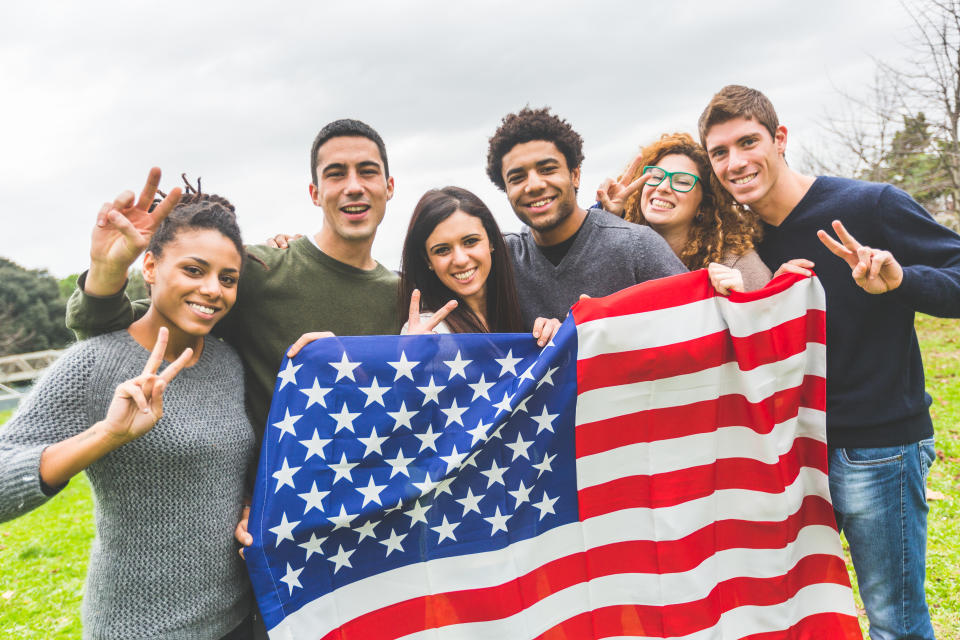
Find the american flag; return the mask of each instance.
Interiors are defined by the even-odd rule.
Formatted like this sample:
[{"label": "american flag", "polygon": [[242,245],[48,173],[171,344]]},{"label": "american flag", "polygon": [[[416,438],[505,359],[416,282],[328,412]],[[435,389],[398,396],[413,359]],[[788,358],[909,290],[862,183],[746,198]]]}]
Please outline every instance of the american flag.
[{"label": "american flag", "polygon": [[246,555],[260,610],[274,639],[511,638],[848,638],[861,638],[828,491],[825,416],[824,294],[817,279],[783,276],[758,292],[717,296],[703,271],[638,285],[610,297],[580,301],[551,343],[541,351],[529,335],[445,335],[330,338],[316,342],[280,369],[264,441],[249,526],[255,542]]}]

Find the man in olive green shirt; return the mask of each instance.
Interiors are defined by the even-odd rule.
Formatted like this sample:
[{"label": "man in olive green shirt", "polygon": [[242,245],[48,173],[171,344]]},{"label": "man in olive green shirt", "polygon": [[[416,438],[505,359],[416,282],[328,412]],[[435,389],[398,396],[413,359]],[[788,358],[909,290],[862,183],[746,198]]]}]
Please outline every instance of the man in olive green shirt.
[{"label": "man in olive green shirt", "polygon": [[[372,258],[371,249],[378,225],[393,194],[394,180],[389,174],[384,142],[370,126],[355,120],[339,120],[326,125],[316,137],[311,150],[311,199],[323,212],[323,225],[315,235],[291,241],[289,251],[253,245],[246,248],[255,259],[246,259],[235,307],[213,330],[236,349],[244,362],[248,406],[258,438],[262,438],[277,374],[285,352],[299,337],[317,337],[317,331],[342,335],[397,334],[400,325],[397,312],[397,276]],[[148,301],[130,302],[123,292],[129,267],[143,251],[160,220],[148,211],[161,174],[155,168],[138,202],[129,191],[101,209],[92,238],[90,271],[82,276],[68,305],[67,325],[81,337],[125,328],[148,307]]]}]

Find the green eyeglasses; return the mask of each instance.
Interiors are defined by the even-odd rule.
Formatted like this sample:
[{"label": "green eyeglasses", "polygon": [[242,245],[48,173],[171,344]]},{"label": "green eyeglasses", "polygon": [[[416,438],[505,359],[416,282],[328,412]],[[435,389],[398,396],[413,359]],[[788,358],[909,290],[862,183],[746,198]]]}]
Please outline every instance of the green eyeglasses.
[{"label": "green eyeglasses", "polygon": [[684,172],[669,172],[657,166],[644,166],[643,173],[648,173],[652,176],[646,183],[647,186],[655,187],[661,184],[663,180],[669,178],[669,185],[675,192],[688,192],[692,190],[700,178],[696,175]]}]

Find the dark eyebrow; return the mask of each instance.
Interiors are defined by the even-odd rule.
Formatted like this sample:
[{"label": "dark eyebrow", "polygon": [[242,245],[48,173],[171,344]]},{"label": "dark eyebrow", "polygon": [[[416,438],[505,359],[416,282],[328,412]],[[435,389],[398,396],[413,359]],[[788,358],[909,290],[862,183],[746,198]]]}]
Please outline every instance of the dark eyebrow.
[{"label": "dark eyebrow", "polygon": [[[202,266],[209,267],[210,263],[204,259],[196,256],[188,256],[187,259],[194,261],[202,265]],[[234,268],[229,267],[220,271],[222,272],[232,272],[239,273],[239,270]]]},{"label": "dark eyebrow", "polygon": [[442,242],[433,245],[428,248],[428,251],[431,251],[439,247],[447,246],[450,244],[446,242]]},{"label": "dark eyebrow", "polygon": [[332,164],[325,165],[322,169],[322,173],[326,173],[332,170],[345,170],[346,165],[342,163],[330,163]]}]

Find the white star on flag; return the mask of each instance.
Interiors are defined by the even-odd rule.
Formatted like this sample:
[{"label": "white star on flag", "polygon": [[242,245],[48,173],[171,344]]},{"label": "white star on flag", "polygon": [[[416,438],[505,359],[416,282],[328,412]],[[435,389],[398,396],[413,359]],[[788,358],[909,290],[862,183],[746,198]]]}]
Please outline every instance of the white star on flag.
[{"label": "white star on flag", "polygon": [[281,381],[279,389],[283,389],[285,385],[289,383],[296,386],[296,373],[302,366],[302,364],[294,366],[292,361],[288,360],[285,368],[279,372],[278,377]]},{"label": "white star on flag", "polygon": [[296,437],[296,433],[294,426],[299,419],[304,416],[300,415],[291,415],[289,409],[285,409],[285,418],[279,422],[274,423],[272,426],[276,427],[280,429],[280,434],[277,441],[281,440],[285,433],[289,433],[295,437]]},{"label": "white star on flag", "polygon": [[351,470],[360,463],[351,463],[347,461],[345,453],[342,453],[340,462],[338,463],[328,465],[335,473],[335,474],[332,484],[336,484],[337,481],[343,479],[349,482],[352,482]]},{"label": "white star on flag", "polygon": [[398,450],[396,457],[391,459],[385,458],[384,461],[391,465],[391,473],[390,478],[399,473],[409,478],[410,476],[407,466],[416,458],[412,457],[404,457],[402,450]]},{"label": "white star on flag", "polygon": [[332,388],[321,387],[317,378],[315,377],[311,388],[307,389],[300,389],[300,392],[306,395],[308,399],[305,408],[309,408],[314,404],[318,404],[326,409],[325,399],[325,395],[330,392]]},{"label": "white star on flag", "polygon": [[374,427],[368,437],[359,437],[356,439],[365,446],[364,458],[374,452],[382,456],[382,444],[388,440],[390,436],[379,436]]},{"label": "white star on flag", "polygon": [[304,510],[304,516],[311,510],[309,509],[315,508],[322,513],[324,510],[322,500],[328,496],[330,492],[328,491],[319,491],[315,481],[314,481],[309,492],[301,493],[297,495],[306,501],[306,504]]},{"label": "white star on flag", "polygon": [[376,485],[372,476],[371,476],[366,487],[354,486],[355,490],[362,494],[364,497],[361,508],[372,502],[381,505],[380,495],[386,487],[388,485]]},{"label": "white star on flag", "polygon": [[443,542],[444,539],[449,538],[456,542],[456,538],[453,532],[455,528],[460,524],[458,523],[450,523],[444,514],[441,524],[430,528],[439,534],[438,543]]},{"label": "white star on flag", "polygon": [[345,401],[339,413],[335,414],[330,414],[331,417],[336,419],[337,425],[336,423],[335,433],[343,429],[354,432],[353,420],[361,413],[352,413],[348,411],[347,403]]},{"label": "white star on flag", "polygon": [[267,530],[269,530],[277,536],[275,547],[279,547],[280,543],[284,540],[295,541],[292,535],[292,531],[301,521],[288,521],[285,512],[281,515],[281,523]]},{"label": "white star on flag", "polygon": [[523,441],[521,433],[518,433],[516,442],[510,443],[505,443],[505,446],[509,448],[513,451],[513,456],[512,461],[515,461],[519,457],[529,459],[527,451],[533,443],[533,441]]},{"label": "white star on flag", "polygon": [[517,490],[508,490],[508,493],[513,496],[516,502],[515,503],[514,510],[520,506],[520,504],[530,501],[529,495],[533,487],[525,487],[522,479]]},{"label": "white star on flag", "polygon": [[491,468],[487,470],[481,470],[480,473],[488,477],[488,481],[487,488],[490,488],[493,484],[498,483],[505,486],[505,484],[503,477],[508,468],[509,467],[499,467],[495,458],[491,462]]},{"label": "white star on flag", "polygon": [[468,383],[468,387],[472,389],[474,393],[471,402],[475,401],[479,398],[482,397],[489,401],[491,399],[488,393],[490,388],[494,386],[495,382],[486,382],[483,374],[481,374],[479,381],[475,383]]},{"label": "white star on flag", "polygon": [[540,512],[539,520],[542,520],[545,515],[550,514],[555,514],[554,505],[558,499],[558,497],[550,498],[545,491],[540,502],[536,503],[532,503]]},{"label": "white star on flag", "polygon": [[463,506],[463,517],[469,512],[475,512],[478,514],[483,514],[479,507],[479,503],[484,496],[483,494],[476,496],[472,494],[472,489],[468,487],[466,495],[462,498],[455,500]]},{"label": "white star on flag", "polygon": [[412,429],[411,420],[419,411],[408,411],[405,406],[405,402],[401,402],[400,410],[396,412],[388,412],[386,413],[395,420],[394,429],[404,426],[408,428]]},{"label": "white star on flag", "polygon": [[504,376],[508,371],[515,376],[517,376],[516,365],[521,362],[522,358],[515,358],[512,354],[512,348],[504,358],[496,358],[494,359],[501,367],[500,377]]},{"label": "white star on flag", "polygon": [[328,558],[329,561],[334,563],[334,575],[343,567],[352,568],[349,558],[356,550],[345,551],[343,546],[341,544],[339,547],[338,553]]},{"label": "white star on flag", "polygon": [[444,361],[444,364],[448,366],[451,370],[448,379],[452,380],[457,375],[465,379],[465,367],[470,364],[473,360],[462,360],[460,351],[458,350],[454,360]]},{"label": "white star on flag", "polygon": [[385,406],[383,398],[383,395],[389,391],[392,387],[384,387],[379,385],[375,377],[374,378],[371,385],[367,387],[358,387],[367,397],[364,407],[368,406],[373,403],[376,403]]},{"label": "white star on flag", "polygon": [[337,363],[333,362],[328,363],[338,371],[335,381],[338,381],[342,378],[348,378],[356,382],[354,371],[360,364],[359,362],[353,362],[349,361],[346,353],[344,351],[341,361]]},{"label": "white star on flag", "polygon": [[324,447],[333,440],[329,439],[320,438],[317,429],[314,429],[312,437],[308,440],[301,440],[300,443],[307,448],[304,460],[305,462],[315,455],[322,460],[325,460],[325,455],[323,451]]},{"label": "white star on flag", "polygon": [[388,362],[388,364],[396,369],[396,374],[394,381],[398,380],[403,377],[409,378],[412,382],[414,379],[412,372],[413,368],[420,364],[419,361],[408,361],[403,350],[402,352],[400,360],[396,362]]},{"label": "white star on flag", "polygon": [[305,561],[309,560],[312,555],[315,554],[323,556],[322,544],[327,540],[327,537],[318,538],[312,531],[311,533],[309,541],[299,544],[298,547],[303,548],[306,552]]},{"label": "white star on flag", "polygon": [[286,574],[280,578],[280,581],[288,585],[290,596],[292,594],[294,587],[303,588],[299,580],[299,576],[303,569],[302,567],[296,570],[292,569],[288,562],[286,566],[287,569]]},{"label": "white star on flag", "polygon": [[383,540],[378,541],[386,547],[386,556],[389,556],[392,551],[396,551],[403,552],[402,542],[405,537],[407,537],[407,534],[397,534],[395,530],[391,529],[389,537]]},{"label": "white star on flag", "polygon": [[499,505],[497,506],[494,515],[489,517],[484,517],[483,519],[492,525],[491,536],[499,530],[507,532],[507,528],[506,523],[510,516],[505,514],[501,514]]},{"label": "white star on flag", "polygon": [[289,467],[286,457],[285,459],[284,457],[281,468],[273,473],[272,477],[278,481],[274,492],[276,493],[282,486],[288,486],[295,489],[295,485],[293,481],[293,476],[301,467]]},{"label": "white star on flag", "polygon": [[537,435],[543,431],[548,431],[554,433],[553,424],[554,419],[558,417],[558,414],[549,414],[545,405],[540,416],[530,416],[538,425]]},{"label": "white star on flag", "polygon": [[417,389],[423,393],[425,397],[421,405],[424,406],[430,402],[433,402],[439,404],[439,393],[447,387],[440,385],[436,385],[432,375],[427,386],[417,387]]},{"label": "white star on flag", "polygon": [[462,414],[467,411],[470,407],[458,407],[455,398],[454,398],[450,407],[445,409],[441,408],[441,412],[447,416],[447,420],[444,426],[448,426],[452,423],[463,425],[462,418]]}]

